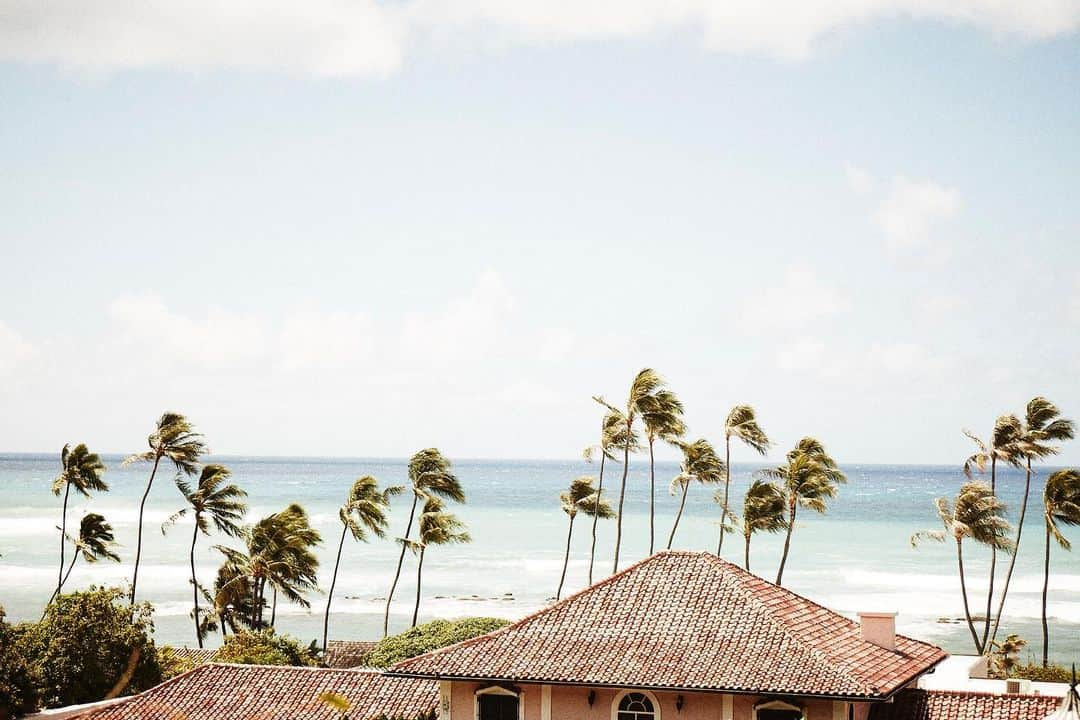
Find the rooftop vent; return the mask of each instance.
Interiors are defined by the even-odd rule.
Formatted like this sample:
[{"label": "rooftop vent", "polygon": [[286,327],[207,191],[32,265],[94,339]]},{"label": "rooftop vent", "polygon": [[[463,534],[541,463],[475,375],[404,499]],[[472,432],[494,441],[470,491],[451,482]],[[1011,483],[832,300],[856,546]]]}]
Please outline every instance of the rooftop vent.
[{"label": "rooftop vent", "polygon": [[894,652],[896,648],[896,639],[895,620],[897,613],[893,612],[859,612],[858,616],[860,621],[862,639],[873,644]]}]

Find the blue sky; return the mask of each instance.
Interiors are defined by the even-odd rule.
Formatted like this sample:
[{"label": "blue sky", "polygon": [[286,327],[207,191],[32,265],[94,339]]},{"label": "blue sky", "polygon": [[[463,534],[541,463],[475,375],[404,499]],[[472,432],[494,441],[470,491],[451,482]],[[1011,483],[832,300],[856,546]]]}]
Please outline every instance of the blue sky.
[{"label": "blue sky", "polygon": [[[16,1],[0,19],[0,148],[0,451],[50,451],[82,439],[103,451],[135,451],[158,413],[169,407],[190,414],[218,452],[397,456],[433,444],[458,457],[571,457],[593,439],[600,415],[590,395],[619,399],[637,368],[656,366],[686,402],[692,433],[719,440],[722,420],[732,403],[753,403],[781,452],[804,434],[814,434],[848,462],[960,462],[970,448],[960,428],[987,433],[995,417],[1042,393],[1080,418],[1080,41],[1080,8],[1051,0],[1011,13],[986,3],[810,3],[763,17],[725,13],[706,1],[664,4],[684,10],[673,21],[650,3],[586,3],[540,11],[523,0],[516,15],[480,1],[314,4],[327,26],[288,22],[287,13],[237,30],[197,2],[179,19],[150,2],[114,37],[106,10],[42,12]],[[1066,448],[1062,461],[1080,463],[1080,446]]]}]

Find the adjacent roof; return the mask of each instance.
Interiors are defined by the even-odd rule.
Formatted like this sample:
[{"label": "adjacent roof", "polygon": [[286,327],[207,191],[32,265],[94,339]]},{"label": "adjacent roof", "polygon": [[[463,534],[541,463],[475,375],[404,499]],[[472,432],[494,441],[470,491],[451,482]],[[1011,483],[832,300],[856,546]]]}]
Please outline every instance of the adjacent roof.
[{"label": "adjacent roof", "polygon": [[885,699],[947,656],[940,648],[902,636],[896,637],[897,651],[890,651],[861,639],[859,624],[707,553],[665,551],[655,555],[544,610],[492,633],[403,661],[390,669],[389,674],[411,677],[578,684],[863,699]]},{"label": "adjacent roof", "polygon": [[893,702],[875,705],[872,709],[869,720],[1043,720],[1061,704],[1062,698],[1051,696],[979,693],[959,691],[940,691],[906,690],[897,695]]},{"label": "adjacent roof", "polygon": [[196,666],[206,664],[214,661],[217,654],[217,650],[208,648],[193,648],[182,646],[169,646],[168,648],[177,659],[189,662]]},{"label": "adjacent roof", "polygon": [[323,658],[323,663],[330,668],[354,668],[366,665],[368,655],[378,643],[374,641],[357,641],[329,640]]},{"label": "adjacent roof", "polygon": [[368,720],[381,715],[410,718],[436,710],[438,702],[438,684],[427,680],[389,677],[374,670],[340,670],[317,668],[215,664],[201,666],[122,702],[82,714],[78,720],[158,720],[174,718],[193,720],[335,720],[342,715],[325,706],[318,698],[322,692],[331,691],[343,696],[352,704],[348,716],[353,720]]}]

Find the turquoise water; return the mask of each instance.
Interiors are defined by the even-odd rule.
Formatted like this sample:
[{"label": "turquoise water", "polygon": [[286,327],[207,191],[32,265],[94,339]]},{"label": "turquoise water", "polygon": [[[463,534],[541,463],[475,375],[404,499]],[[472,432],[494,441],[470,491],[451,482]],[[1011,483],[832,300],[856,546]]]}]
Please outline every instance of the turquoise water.
[{"label": "turquoise water", "polygon": [[[915,530],[939,528],[932,499],[954,493],[964,479],[956,466],[844,466],[849,479],[827,515],[800,514],[784,585],[838,611],[896,610],[901,631],[960,652],[971,652],[966,626],[939,622],[939,618],[962,615],[953,544],[925,544],[913,550],[907,540]],[[574,476],[598,470],[582,461],[462,461],[454,464],[469,501],[456,509],[473,534],[473,544],[432,549],[426,554],[421,619],[479,614],[516,618],[540,608],[554,595],[562,562],[567,522],[559,509],[558,494]],[[49,490],[58,462],[55,456],[0,454],[0,601],[11,619],[37,619],[55,581],[60,501]],[[326,587],[340,531],[335,511],[354,477],[372,473],[384,484],[405,482],[405,459],[214,458],[232,468],[235,481],[248,491],[251,517],[259,517],[296,500],[305,505],[326,540],[320,551]],[[183,504],[167,473],[158,477],[148,505],[138,594],[155,604],[158,640],[192,644],[187,556],[191,528],[183,522],[163,537],[159,524]],[[383,604],[396,561],[396,546],[389,540],[346,544],[331,619],[331,638],[366,639],[380,636]],[[89,499],[72,498],[69,525],[87,510],[102,513],[115,527],[123,563],[76,564],[70,588],[95,583],[122,583],[130,577],[139,497],[148,474],[145,467],[120,468],[120,457],[107,457],[110,492]],[[1039,502],[1045,471],[1033,481],[1033,498],[1002,629],[1038,642],[1043,546]],[[1080,660],[1080,557],[1054,548],[1050,600],[1052,655],[1060,661]],[[648,552],[648,464],[631,465],[624,519],[623,567]],[[716,506],[711,502],[712,488],[693,486],[674,547],[716,551]],[[278,627],[307,641],[320,636],[325,595],[312,597],[312,610],[279,604]],[[665,544],[677,504],[665,488],[678,469],[673,463],[657,463],[657,544]],[[586,584],[589,523],[578,520],[566,587],[571,591]],[[414,565],[410,557],[397,592],[391,618],[392,632],[408,625],[415,592]],[[755,536],[751,569],[771,579],[775,574],[783,538],[778,536]],[[987,555],[972,546],[965,554],[973,600],[986,586]],[[221,557],[210,546],[226,540],[201,538],[197,561],[201,581],[210,583]],[[601,522],[598,545],[598,578],[610,573],[615,522]],[[1023,475],[1006,472],[999,476],[999,493],[1012,509],[1018,508]],[[736,465],[732,473],[735,506],[756,466]],[[391,535],[403,532],[409,502],[401,497],[394,508]],[[742,564],[742,538],[727,538],[725,555]],[[620,467],[605,475],[605,487],[617,492]]]}]

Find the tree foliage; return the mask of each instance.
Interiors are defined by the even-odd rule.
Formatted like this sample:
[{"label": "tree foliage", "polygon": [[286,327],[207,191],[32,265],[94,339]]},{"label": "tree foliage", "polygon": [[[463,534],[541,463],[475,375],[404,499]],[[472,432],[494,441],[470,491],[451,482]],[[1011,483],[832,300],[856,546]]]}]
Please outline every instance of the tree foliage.
[{"label": "tree foliage", "polygon": [[273,629],[268,628],[257,631],[245,631],[228,636],[218,652],[216,658],[216,662],[258,665],[311,666],[316,664],[310,648],[291,636],[275,633]]},{"label": "tree foliage", "polygon": [[5,623],[2,607],[0,609],[0,720],[8,720],[37,709],[39,700],[36,670],[20,647],[20,629]]},{"label": "tree foliage", "polygon": [[472,617],[452,621],[444,620],[437,620],[416,626],[400,634],[384,638],[372,650],[367,659],[366,664],[373,667],[387,667],[403,660],[487,633],[505,626],[509,622],[502,619],[483,617]]}]

